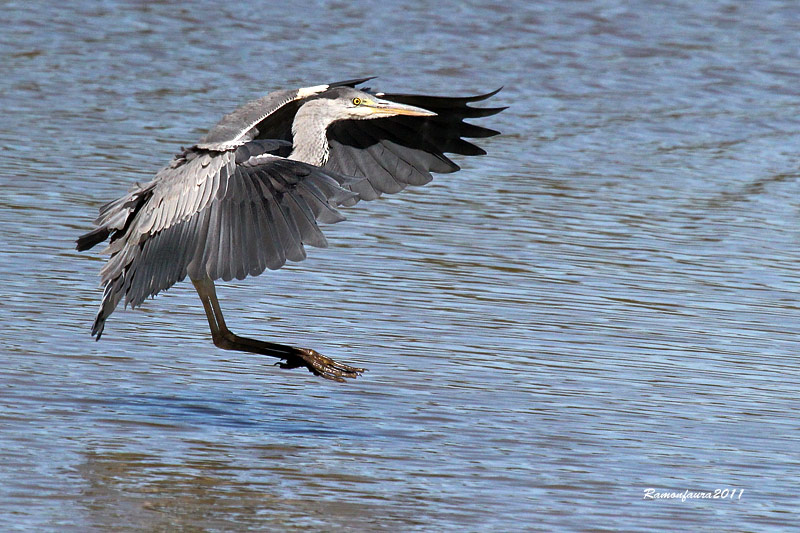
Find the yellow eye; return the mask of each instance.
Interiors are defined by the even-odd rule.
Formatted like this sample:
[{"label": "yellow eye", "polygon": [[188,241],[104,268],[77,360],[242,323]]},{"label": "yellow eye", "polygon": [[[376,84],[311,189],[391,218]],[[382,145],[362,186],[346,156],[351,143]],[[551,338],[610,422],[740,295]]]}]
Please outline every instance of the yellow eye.
[{"label": "yellow eye", "polygon": [[353,98],[352,103],[356,106],[361,105],[363,101],[362,100],[362,99],[358,97],[354,97],[356,98]]}]

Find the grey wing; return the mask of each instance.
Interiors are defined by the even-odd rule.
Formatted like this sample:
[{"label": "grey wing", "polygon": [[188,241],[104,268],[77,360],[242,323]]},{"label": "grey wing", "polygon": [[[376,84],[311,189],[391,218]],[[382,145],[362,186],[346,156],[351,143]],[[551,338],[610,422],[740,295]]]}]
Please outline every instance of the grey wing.
[{"label": "grey wing", "polygon": [[327,247],[327,242],[316,222],[333,223],[345,220],[336,207],[355,198],[356,194],[344,188],[357,181],[311,165],[271,155],[254,156],[237,166],[226,193],[211,205],[197,220],[201,237],[194,254],[186,263],[187,273],[192,279],[210,278],[228,280],[260,275],[265,269],[278,269],[288,261],[301,261],[306,258],[305,244],[317,247]]},{"label": "grey wing", "polygon": [[431,172],[447,173],[459,170],[459,166],[446,156],[445,152],[466,155],[483,155],[486,151],[462,138],[481,138],[496,135],[497,131],[467,123],[465,119],[490,116],[506,108],[477,108],[468,106],[469,103],[486,99],[497,93],[500,89],[487,94],[461,98],[376,93],[380,98],[426,109],[435,112],[436,116],[428,117],[398,116],[367,120],[345,120],[334,123],[328,130],[329,155],[325,168],[348,175],[367,178],[353,188],[361,199],[371,200],[383,193],[396,193],[411,185],[424,185],[432,179]]},{"label": "grey wing", "polygon": [[208,150],[227,150],[235,148],[254,139],[274,139],[291,140],[291,126],[294,116],[301,102],[307,98],[333,87],[346,86],[352,87],[372,78],[362,78],[297,89],[275,91],[263,97],[245,104],[223,117],[198,143],[197,147]]},{"label": "grey wing", "polygon": [[247,103],[226,115],[198,142],[197,146],[202,149],[213,150],[228,150],[234,148],[254,139],[259,133],[257,127],[258,123],[288,104],[303,97],[303,91],[314,94],[317,88],[307,88],[276,91],[256,100]]},{"label": "grey wing", "polygon": [[122,228],[108,228],[112,240],[106,251],[113,254],[100,273],[105,294],[91,333],[100,338],[105,322],[123,297],[133,307],[184,278],[239,279],[280,267],[288,260],[299,261],[305,258],[304,244],[321,247],[328,245],[316,222],[334,223],[344,219],[335,207],[356,198],[356,194],[346,189],[356,180],[316,167],[263,152],[260,145],[271,145],[270,141],[253,141],[232,152],[190,154],[186,163],[163,170],[155,180],[108,206],[98,220],[122,222]]}]

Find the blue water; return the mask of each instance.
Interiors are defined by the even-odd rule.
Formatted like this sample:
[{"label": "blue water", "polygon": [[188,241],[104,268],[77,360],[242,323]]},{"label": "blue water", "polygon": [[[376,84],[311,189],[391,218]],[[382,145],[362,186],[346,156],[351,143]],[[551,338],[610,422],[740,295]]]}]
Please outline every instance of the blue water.
[{"label": "blue water", "polygon": [[[216,3],[4,2],[0,36],[0,324],[0,528],[4,531],[779,531],[793,528],[800,471],[798,456],[799,215],[800,5],[794,2],[586,2],[421,2],[406,8],[382,3],[311,2],[291,9],[265,1],[225,7]],[[101,293],[97,286],[102,257],[73,251],[73,239],[90,228],[98,206],[153,175],[181,146],[193,144],[226,111],[270,91],[369,75],[380,90],[459,95],[505,87],[493,101],[510,109],[480,122],[504,133],[482,142],[489,156],[457,159],[463,171],[438,177],[432,184],[346,210],[349,221],[325,228],[331,247],[311,250],[307,261],[218,289],[229,324],[237,333],[306,346],[370,371],[349,384],[329,383],[300,370],[282,371],[263,358],[214,348],[196,292],[184,282],[133,312],[117,310],[98,344],[88,334]],[[660,493],[735,489],[740,498],[644,500],[647,487]]]}]

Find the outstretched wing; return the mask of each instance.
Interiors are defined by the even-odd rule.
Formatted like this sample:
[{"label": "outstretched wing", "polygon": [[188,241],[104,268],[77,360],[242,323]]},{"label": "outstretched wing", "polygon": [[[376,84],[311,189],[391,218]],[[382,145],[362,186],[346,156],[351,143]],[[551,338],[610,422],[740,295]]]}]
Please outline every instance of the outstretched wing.
[{"label": "outstretched wing", "polygon": [[328,128],[329,156],[324,168],[347,175],[367,178],[354,187],[360,199],[371,200],[383,193],[396,193],[411,185],[423,185],[432,179],[431,172],[447,173],[456,171],[460,168],[444,154],[445,152],[466,155],[481,155],[487,152],[462,138],[482,138],[497,135],[497,131],[467,123],[465,119],[490,116],[506,108],[473,108],[468,103],[484,100],[497,93],[501,89],[482,95],[459,98],[398,94],[374,93],[382,99],[415,106],[435,112],[436,116],[427,117],[409,116],[397,116],[366,120],[344,120],[336,122]]},{"label": "outstretched wing", "polygon": [[90,247],[104,234],[112,239],[106,250],[112,255],[100,273],[105,292],[92,332],[99,338],[106,320],[123,297],[133,307],[184,278],[239,279],[281,267],[287,260],[300,261],[306,257],[304,244],[321,247],[328,245],[316,222],[334,223],[344,219],[335,207],[355,198],[356,194],[344,188],[352,185],[355,180],[312,165],[286,159],[268,152],[276,147],[275,141],[252,141],[233,151],[218,153],[190,149],[177,162],[162,170],[154,181],[134,189],[126,196],[104,207],[96,222],[101,227],[79,239],[79,249]]},{"label": "outstretched wing", "polygon": [[247,103],[226,115],[198,143],[196,147],[207,150],[222,151],[234,148],[254,139],[278,139],[291,141],[291,125],[298,108],[308,98],[332,88],[345,86],[352,87],[373,78],[362,78],[297,89],[276,91],[256,100]]}]

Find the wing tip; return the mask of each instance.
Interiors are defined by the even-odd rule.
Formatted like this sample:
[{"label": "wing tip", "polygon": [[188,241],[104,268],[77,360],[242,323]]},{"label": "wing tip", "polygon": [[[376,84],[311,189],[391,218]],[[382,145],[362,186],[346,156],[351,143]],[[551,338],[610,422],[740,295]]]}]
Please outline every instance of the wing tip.
[{"label": "wing tip", "polygon": [[106,318],[101,316],[101,313],[98,313],[97,317],[96,317],[92,327],[91,334],[95,339],[95,341],[99,341],[103,333],[105,324]]},{"label": "wing tip", "polygon": [[479,101],[485,100],[497,94],[502,90],[503,90],[504,86],[500,86],[500,87],[494,90],[484,94],[476,95],[471,97],[467,97],[464,99],[470,102]]},{"label": "wing tip", "polygon": [[328,84],[328,88],[339,87],[343,87],[345,86],[354,88],[355,86],[360,85],[366,82],[377,78],[377,76],[368,76],[370,77],[357,78],[341,81],[336,82]]},{"label": "wing tip", "polygon": [[80,236],[76,241],[76,251],[85,251],[106,240],[110,234],[110,231],[107,227],[103,226],[85,234]]}]

